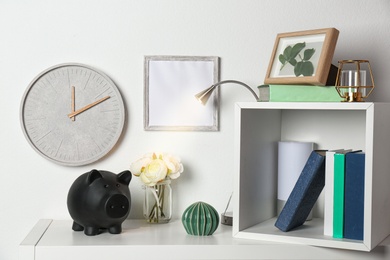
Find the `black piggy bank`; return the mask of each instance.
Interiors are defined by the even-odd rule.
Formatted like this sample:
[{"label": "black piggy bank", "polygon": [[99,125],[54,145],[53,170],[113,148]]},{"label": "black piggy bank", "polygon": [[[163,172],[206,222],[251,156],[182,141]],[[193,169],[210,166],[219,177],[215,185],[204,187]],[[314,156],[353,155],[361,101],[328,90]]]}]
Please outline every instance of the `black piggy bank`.
[{"label": "black piggy bank", "polygon": [[117,175],[108,171],[91,170],[91,171],[83,174],[76,179],[70,188],[67,199],[67,204],[69,212],[74,221],[72,228],[75,231],[84,231],[85,235],[91,236],[96,235],[103,229],[107,229],[110,234],[117,234],[121,233],[122,229],[121,225],[128,215],[131,207],[131,198],[130,191],[128,186],[132,177],[130,171],[123,171]]}]

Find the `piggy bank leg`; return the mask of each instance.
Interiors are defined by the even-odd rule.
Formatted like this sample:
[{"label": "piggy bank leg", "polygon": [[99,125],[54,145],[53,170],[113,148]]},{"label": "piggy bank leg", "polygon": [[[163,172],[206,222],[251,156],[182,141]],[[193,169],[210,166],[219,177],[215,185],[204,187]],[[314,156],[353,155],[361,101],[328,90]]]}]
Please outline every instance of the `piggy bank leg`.
[{"label": "piggy bank leg", "polygon": [[73,222],[72,229],[75,231],[83,231],[84,229],[84,227],[79,224],[75,222]]},{"label": "piggy bank leg", "polygon": [[108,232],[112,234],[120,234],[122,230],[121,225],[120,223],[119,225],[115,225],[108,228]]},{"label": "piggy bank leg", "polygon": [[90,236],[94,236],[98,234],[99,233],[99,229],[98,227],[90,226],[86,226],[84,232],[85,235]]}]

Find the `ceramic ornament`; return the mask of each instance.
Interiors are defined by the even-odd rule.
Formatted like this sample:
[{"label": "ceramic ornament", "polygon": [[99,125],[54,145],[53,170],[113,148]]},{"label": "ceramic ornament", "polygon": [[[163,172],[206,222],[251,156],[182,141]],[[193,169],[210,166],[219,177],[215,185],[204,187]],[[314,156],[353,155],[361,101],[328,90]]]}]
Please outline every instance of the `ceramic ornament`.
[{"label": "ceramic ornament", "polygon": [[189,206],[184,212],[182,216],[182,222],[185,229],[188,234],[198,236],[208,236],[213,234],[217,228],[219,224],[219,217],[218,213],[215,208],[208,204],[204,202],[196,202]]}]

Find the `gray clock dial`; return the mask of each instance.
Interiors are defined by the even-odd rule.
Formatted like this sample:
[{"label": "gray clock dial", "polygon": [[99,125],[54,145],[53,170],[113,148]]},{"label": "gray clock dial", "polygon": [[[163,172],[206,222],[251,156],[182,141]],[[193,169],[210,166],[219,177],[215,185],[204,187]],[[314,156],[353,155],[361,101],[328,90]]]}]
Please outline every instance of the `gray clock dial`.
[{"label": "gray clock dial", "polygon": [[20,114],[22,128],[25,136],[30,144],[39,154],[52,161],[61,165],[76,166],[85,165],[97,161],[108,153],[117,142],[123,130],[125,119],[125,110],[123,101],[120,93],[113,81],[104,74],[88,66],[74,63],[67,63],[52,67],[39,74],[29,85],[22,99]]}]

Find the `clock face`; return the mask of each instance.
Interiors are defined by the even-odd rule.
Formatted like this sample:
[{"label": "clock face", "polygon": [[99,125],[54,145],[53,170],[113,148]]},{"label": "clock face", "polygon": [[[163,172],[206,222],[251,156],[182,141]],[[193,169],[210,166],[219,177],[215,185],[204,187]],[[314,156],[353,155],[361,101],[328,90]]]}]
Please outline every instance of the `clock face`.
[{"label": "clock face", "polygon": [[26,138],[34,149],[44,157],[58,164],[72,166],[86,165],[100,159],[112,149],[118,140],[123,130],[125,119],[125,110],[123,101],[119,91],[113,82],[104,74],[88,66],[80,64],[61,64],[46,70],[37,76],[29,85],[22,99],[20,113],[22,128]]}]

